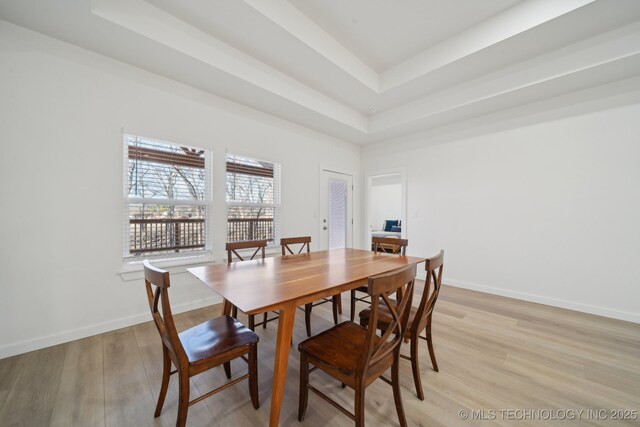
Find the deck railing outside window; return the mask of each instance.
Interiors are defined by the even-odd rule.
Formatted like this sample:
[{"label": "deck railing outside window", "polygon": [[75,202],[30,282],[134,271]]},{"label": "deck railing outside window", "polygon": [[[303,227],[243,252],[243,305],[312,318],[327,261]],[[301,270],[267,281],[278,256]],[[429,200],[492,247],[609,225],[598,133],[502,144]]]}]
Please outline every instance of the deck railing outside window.
[{"label": "deck railing outside window", "polygon": [[205,223],[204,219],[130,219],[130,254],[136,254],[175,250],[176,252],[187,249],[200,249],[205,248]]},{"label": "deck railing outside window", "polygon": [[[162,219],[130,219],[130,254],[137,254],[159,252],[175,250],[176,252],[191,249],[204,249],[206,244],[205,219],[190,219],[186,218],[168,219]],[[274,240],[273,218],[228,218],[228,235],[229,241],[241,241],[261,239]]]},{"label": "deck railing outside window", "polygon": [[228,240],[233,242],[251,240],[265,239],[272,242],[274,238],[274,233],[273,218],[228,218],[228,233],[227,231]]}]

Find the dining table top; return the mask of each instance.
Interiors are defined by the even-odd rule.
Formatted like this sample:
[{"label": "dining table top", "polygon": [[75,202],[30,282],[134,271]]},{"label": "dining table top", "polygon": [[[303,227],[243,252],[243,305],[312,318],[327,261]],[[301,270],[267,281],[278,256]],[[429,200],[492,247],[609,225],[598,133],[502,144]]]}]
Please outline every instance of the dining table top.
[{"label": "dining table top", "polygon": [[191,273],[236,307],[248,314],[255,314],[281,308],[283,304],[291,304],[300,305],[366,284],[369,276],[389,272],[408,265],[424,262],[424,258],[396,255],[357,249],[343,248],[291,255],[264,258],[227,264],[217,264],[188,268]]}]

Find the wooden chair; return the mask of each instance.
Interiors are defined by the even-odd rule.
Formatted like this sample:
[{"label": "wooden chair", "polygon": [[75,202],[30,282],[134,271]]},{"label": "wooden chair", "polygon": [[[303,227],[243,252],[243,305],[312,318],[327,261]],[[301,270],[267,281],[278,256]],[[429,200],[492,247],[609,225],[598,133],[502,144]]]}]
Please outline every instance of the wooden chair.
[{"label": "wooden chair", "polygon": [[[232,242],[226,243],[227,259],[228,264],[232,264],[234,255],[240,261],[253,260],[260,251],[261,255],[261,259],[265,259],[266,253],[267,240],[257,240],[237,242]],[[249,327],[252,331],[255,331],[255,327],[262,325],[265,329],[267,323],[278,319],[278,316],[268,319],[268,313],[263,313],[263,321],[258,323],[255,322],[255,315],[253,314],[248,315]],[[250,257],[244,257],[237,252],[242,249],[256,249]],[[232,306],[232,317],[237,318],[238,310],[236,306]]]},{"label": "wooden chair", "polygon": [[406,248],[408,245],[408,240],[392,237],[372,237],[372,251],[376,252],[380,252],[396,254],[406,255]]},{"label": "wooden chair", "polygon": [[[293,255],[296,254],[301,254],[306,248],[306,253],[310,253],[311,236],[305,236],[304,237],[282,238],[280,242],[281,244],[282,255],[284,256],[288,253]],[[298,244],[302,245],[296,251],[292,250],[292,246]]]},{"label": "wooden chair", "polygon": [[[299,344],[300,358],[300,391],[298,420],[303,421],[308,401],[309,388],[355,421],[357,427],[364,426],[365,389],[379,377],[392,386],[394,399],[401,427],[407,424],[402,404],[399,380],[399,358],[402,339],[407,323],[411,303],[416,272],[416,266],[412,265],[390,273],[379,275],[369,278],[367,288],[372,301],[371,310],[371,322],[366,328],[349,321],[342,323]],[[342,382],[343,387],[348,386],[355,390],[355,415],[309,384],[309,373],[318,368]],[[381,307],[387,307],[393,319],[388,325],[382,336],[376,335],[378,314]],[[390,302],[389,295],[396,292],[399,303],[394,304]],[[383,373],[391,366],[391,380],[381,377]],[[405,293],[398,292],[403,286],[408,286]],[[309,363],[313,364],[315,368],[309,369]]]},{"label": "wooden chair", "polygon": [[[227,259],[228,264],[231,264],[233,261],[233,255],[235,255],[238,260],[242,261],[249,260],[253,260],[260,251],[262,260],[266,257],[266,252],[267,240],[251,240],[253,241],[230,242],[226,243]],[[255,249],[252,255],[248,258],[241,256],[237,251],[241,249]]]},{"label": "wooden chair", "polygon": [[[334,324],[338,325],[338,314],[342,312],[341,301],[341,295],[336,295],[331,298],[325,298],[317,302],[306,304],[304,308],[305,316],[305,323],[307,336],[311,338],[311,315],[313,307],[329,302],[332,302]],[[304,237],[282,238],[281,241],[281,248],[283,256],[290,254],[292,255],[301,254],[306,248],[306,253],[310,253],[311,236],[305,236]],[[296,249],[292,249],[292,245],[302,245]]]},{"label": "wooden chair", "polygon": [[[173,320],[168,292],[170,285],[169,272],[153,267],[146,259],[144,265],[145,284],[151,313],[161,338],[163,347],[163,377],[154,416],[158,417],[161,412],[167,392],[170,376],[177,373],[179,382],[178,411],[176,426],[185,426],[187,417],[188,407],[245,379],[249,378],[249,389],[252,403],[255,409],[259,409],[257,359],[257,345],[259,337],[239,322],[228,316],[221,316],[200,324],[178,334]],[[248,362],[249,369],[248,373],[224,385],[189,402],[190,387],[189,382],[191,377],[223,364],[227,378],[231,378],[230,361],[239,357]],[[171,371],[172,363],[177,370]],[[244,356],[248,354],[248,359]]]},{"label": "wooden chair", "polygon": [[[410,356],[400,355],[400,357],[411,361],[416,392],[420,400],[424,400],[424,394],[421,382],[418,353],[419,338],[426,340],[433,368],[437,372],[439,371],[433,347],[431,328],[433,311],[438,297],[441,285],[443,270],[444,250],[437,255],[426,260],[426,278],[424,291],[418,308],[411,307],[407,328],[404,336],[410,340]],[[378,327],[384,331],[393,320],[393,315],[384,308],[379,311],[377,321]],[[366,326],[372,314],[370,308],[359,313],[361,326]],[[423,330],[426,332],[424,337],[420,335]],[[433,289],[430,288],[433,282]]]},{"label": "wooden chair", "polygon": [[[408,240],[406,239],[377,237],[372,237],[372,251],[397,254],[406,255],[406,249],[408,245]],[[369,304],[370,303],[367,297],[358,297],[356,292],[368,293],[367,285],[351,290],[350,320],[354,322],[355,316],[355,312],[356,302],[359,301]]]}]

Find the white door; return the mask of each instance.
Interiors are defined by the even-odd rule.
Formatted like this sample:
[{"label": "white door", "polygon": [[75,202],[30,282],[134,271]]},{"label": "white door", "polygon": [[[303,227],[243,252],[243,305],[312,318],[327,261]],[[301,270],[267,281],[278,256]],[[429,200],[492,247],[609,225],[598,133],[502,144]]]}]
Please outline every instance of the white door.
[{"label": "white door", "polygon": [[321,172],[320,187],[320,228],[319,249],[322,250],[349,247],[352,247],[353,221],[352,210],[353,200],[352,196],[353,192],[353,176],[324,170]]}]

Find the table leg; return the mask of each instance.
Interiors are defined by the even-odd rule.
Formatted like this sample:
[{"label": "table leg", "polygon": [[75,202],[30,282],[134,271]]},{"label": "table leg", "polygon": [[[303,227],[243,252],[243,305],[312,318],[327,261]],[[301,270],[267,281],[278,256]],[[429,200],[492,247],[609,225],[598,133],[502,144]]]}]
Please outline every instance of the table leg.
[{"label": "table leg", "polygon": [[290,306],[279,311],[278,331],[275,355],[273,380],[272,397],[269,423],[270,427],[278,427],[280,411],[285,385],[286,373],[294,323],[296,306]]}]

